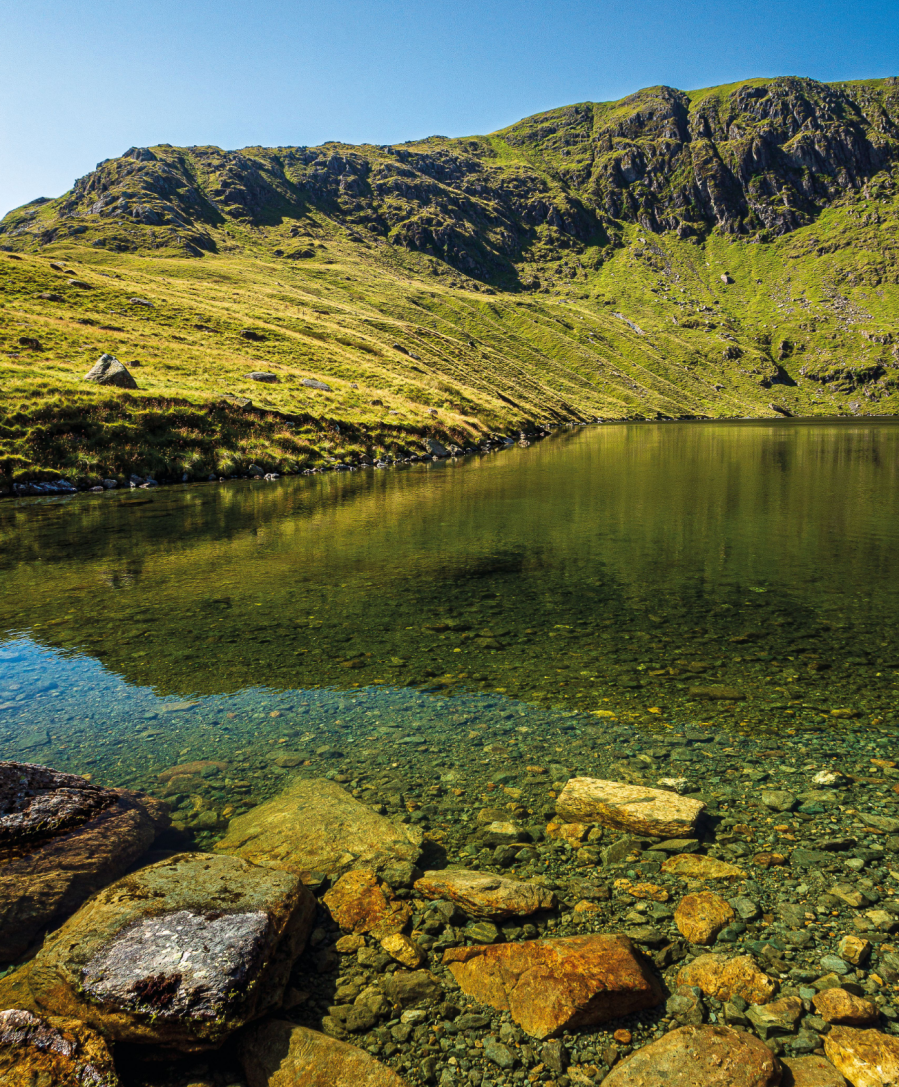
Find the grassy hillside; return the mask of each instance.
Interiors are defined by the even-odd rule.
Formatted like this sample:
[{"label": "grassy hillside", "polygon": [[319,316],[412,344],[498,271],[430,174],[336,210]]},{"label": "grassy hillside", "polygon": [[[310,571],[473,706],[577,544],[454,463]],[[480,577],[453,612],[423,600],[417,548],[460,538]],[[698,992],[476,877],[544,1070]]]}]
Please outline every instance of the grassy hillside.
[{"label": "grassy hillside", "polygon": [[[893,414],[899,405],[899,86],[891,79],[835,86],[787,79],[755,80],[693,93],[655,87],[617,103],[575,105],[527,119],[490,137],[424,140],[389,148],[328,144],[321,148],[243,149],[153,147],[106,161],[58,200],[37,200],[0,221],[0,482],[57,475],[84,482],[134,471],[159,478],[242,472],[251,463],[286,471],[368,454],[420,451],[424,434],[466,443],[545,421],[696,415],[719,417],[775,414]],[[96,387],[82,378],[103,351],[130,366],[137,391]],[[263,384],[246,377],[253,370],[274,373],[278,382]]]}]

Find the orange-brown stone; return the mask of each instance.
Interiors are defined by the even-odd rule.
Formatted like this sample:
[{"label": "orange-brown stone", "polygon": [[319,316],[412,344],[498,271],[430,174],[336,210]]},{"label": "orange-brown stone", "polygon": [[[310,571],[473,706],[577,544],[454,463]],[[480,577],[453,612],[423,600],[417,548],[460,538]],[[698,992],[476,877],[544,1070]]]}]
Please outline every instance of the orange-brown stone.
[{"label": "orange-brown stone", "polygon": [[715,997],[723,1002],[729,1001],[733,996],[740,996],[751,1004],[764,1004],[770,1001],[777,991],[777,983],[761,971],[751,956],[745,955],[731,958],[715,952],[700,956],[680,970],[677,976],[677,985],[697,985],[704,994]]},{"label": "orange-brown stone", "polygon": [[359,934],[370,933],[379,939],[391,934],[400,932],[411,916],[411,907],[408,903],[395,901],[385,891],[376,874],[372,870],[363,869],[350,872],[340,877],[328,893],[324,896],[323,901],[334,919],[344,931]]},{"label": "orange-brown stone", "polygon": [[239,1050],[248,1087],[405,1087],[405,1080],[363,1050],[334,1038],[282,1020],[269,1020],[252,1027],[241,1036]]},{"label": "orange-brown stone", "polygon": [[727,862],[699,854],[681,854],[670,858],[662,864],[663,872],[685,879],[710,880],[739,878],[747,876],[743,870]]},{"label": "orange-brown stone", "polygon": [[495,945],[449,948],[442,958],[465,995],[502,1011],[509,1011],[514,1021],[533,1037],[546,1038],[566,1030],[595,1025],[660,1003],[662,993],[653,975],[629,939],[613,935],[586,935]]},{"label": "orange-brown stone", "polygon": [[539,910],[553,908],[556,900],[554,892],[539,884],[462,869],[448,869],[439,871],[427,871],[415,884],[415,889],[427,899],[447,899],[456,903],[471,917],[500,919],[531,914]]},{"label": "orange-brown stone", "polygon": [[723,898],[711,892],[701,892],[685,896],[678,905],[675,911],[675,922],[679,931],[690,943],[704,945],[713,943],[718,935],[736,916],[735,912]]},{"label": "orange-brown stone", "polygon": [[671,1031],[655,1042],[643,1047],[616,1067],[603,1082],[604,1087],[776,1087],[780,1082],[781,1072],[779,1063],[767,1046],[751,1034],[721,1025],[692,1025]]},{"label": "orange-brown stone", "polygon": [[837,1025],[854,1026],[870,1026],[876,1023],[879,1017],[878,1009],[872,1002],[857,996],[840,987],[834,987],[822,991],[813,998],[813,1004],[817,1012],[826,1022]]},{"label": "orange-brown stone", "polygon": [[855,1087],[897,1087],[899,1083],[899,1037],[888,1035],[873,1029],[858,1029],[842,1026],[835,1026],[824,1037],[825,1055],[838,1070]]},{"label": "orange-brown stone", "polygon": [[809,1055],[791,1058],[781,1058],[783,1073],[780,1087],[847,1087],[845,1078],[827,1059],[819,1055]]}]

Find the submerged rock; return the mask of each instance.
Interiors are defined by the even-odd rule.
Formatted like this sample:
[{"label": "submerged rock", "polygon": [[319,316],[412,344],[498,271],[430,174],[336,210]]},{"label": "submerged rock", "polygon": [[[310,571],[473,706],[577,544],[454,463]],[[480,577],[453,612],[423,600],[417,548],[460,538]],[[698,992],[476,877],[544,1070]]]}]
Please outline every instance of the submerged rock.
[{"label": "submerged rock", "polygon": [[381,869],[397,861],[417,861],[423,836],[420,829],[392,822],[356,800],[337,784],[326,779],[297,778],[284,792],[230,822],[226,836],[213,847],[217,852],[235,854],[264,867],[288,870],[308,879],[313,872],[336,877],[358,867]]},{"label": "submerged rock", "polygon": [[888,1035],[873,1029],[864,1030],[835,1025],[824,1038],[825,1055],[845,1078],[855,1087],[897,1087],[899,1083],[899,1037]]},{"label": "submerged rock", "polygon": [[663,996],[657,982],[629,939],[613,935],[587,935],[527,941],[521,943],[449,948],[442,958],[465,995],[503,1011],[509,1011],[514,1021],[534,1037],[545,1038],[567,1030],[593,1025],[659,1004]]},{"label": "submerged rock", "polygon": [[747,1033],[724,1026],[694,1025],[677,1029],[639,1050],[616,1067],[603,1082],[606,1087],[714,1087],[776,1087],[781,1081],[781,1069],[777,1059],[764,1043]]},{"label": "submerged rock", "polygon": [[370,933],[376,938],[380,939],[400,932],[411,917],[412,908],[409,903],[395,901],[388,886],[382,885],[373,871],[364,869],[350,872],[341,877],[324,897],[323,902],[335,920],[344,931],[357,934]]},{"label": "submerged rock", "polygon": [[149,848],[158,833],[169,825],[167,807],[159,801],[125,791],[97,787],[81,777],[26,763],[2,762],[0,766],[0,961],[11,961],[22,955],[46,927],[60,923],[94,893],[118,877]]},{"label": "submerged rock", "polygon": [[394,1072],[361,1049],[334,1038],[282,1020],[271,1020],[252,1027],[241,1036],[239,1050],[248,1087],[404,1087],[405,1081]]},{"label": "submerged rock", "polygon": [[620,830],[666,838],[685,838],[693,836],[699,819],[705,808],[704,802],[690,799],[668,791],[579,776],[568,781],[558,799],[556,806],[559,814],[570,821],[595,822]]},{"label": "submerged rock", "polygon": [[414,885],[416,891],[427,899],[447,899],[457,904],[471,917],[502,920],[514,916],[526,916],[539,910],[552,908],[556,901],[555,893],[539,884],[463,869],[447,869],[440,871],[427,871]]},{"label": "submerged rock", "polygon": [[138,389],[137,383],[126,367],[116,358],[109,354],[103,354],[97,362],[85,376],[83,380],[102,385],[112,386],[127,389]]},{"label": "submerged rock", "polygon": [[713,943],[720,932],[737,917],[735,911],[723,898],[711,892],[701,892],[685,896],[678,905],[675,911],[675,922],[679,931],[690,943],[703,945]]},{"label": "submerged rock", "polygon": [[104,1039],[80,1021],[66,1018],[38,1016],[23,1010],[0,1010],[0,1083],[12,1087],[117,1087],[119,1082]]},{"label": "submerged rock", "polygon": [[111,1039],[142,1043],[155,1043],[189,1051],[216,1045],[235,1029],[265,1013],[281,1001],[291,965],[305,943],[316,906],[311,894],[294,875],[258,868],[238,858],[199,854],[180,854],[133,873],[98,894],[46,941],[30,968],[28,982],[36,1003],[44,1010],[81,1019]]},{"label": "submerged rock", "polygon": [[777,983],[761,971],[751,956],[745,955],[729,958],[725,954],[711,953],[699,957],[679,971],[677,978],[678,985],[698,986],[704,994],[722,1001],[728,1001],[737,996],[752,1004],[764,1004],[771,1000],[777,990]]}]

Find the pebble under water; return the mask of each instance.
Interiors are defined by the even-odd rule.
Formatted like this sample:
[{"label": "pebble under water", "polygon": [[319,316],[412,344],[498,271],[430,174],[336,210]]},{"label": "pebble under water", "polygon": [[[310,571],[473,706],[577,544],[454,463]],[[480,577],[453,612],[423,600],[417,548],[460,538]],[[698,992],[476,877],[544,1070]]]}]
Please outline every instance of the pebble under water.
[{"label": "pebble under water", "polygon": [[[899,688],[899,425],[891,421],[782,422],[642,424],[563,429],[529,448],[388,470],[6,502],[0,505],[0,758],[42,764],[161,796],[171,805],[180,846],[209,849],[233,818],[277,793],[294,774],[331,777],[382,812],[425,830],[425,866],[460,864],[546,880],[570,906],[590,900],[590,879],[657,880],[665,854],[631,841],[616,854],[614,836],[595,831],[581,842],[546,837],[556,794],[576,774],[673,787],[705,800],[718,823],[720,856],[742,863],[754,855],[795,850],[794,866],[762,865],[741,888],[763,914],[814,895],[849,872],[872,904],[898,894]],[[449,1083],[510,1084],[533,1056],[501,1072],[474,1046],[422,1034],[413,1060],[403,1022],[352,1039],[417,1082],[416,1061],[434,1045],[434,1078],[450,1067]],[[596,907],[541,921],[535,932],[651,930],[670,922],[671,910],[619,886],[611,897],[595,894]],[[662,1029],[662,1018],[642,1018],[625,1045],[600,1031],[567,1040],[570,1070],[552,1082],[598,1082],[618,1058]],[[833,901],[816,945],[781,943],[780,962],[797,991],[815,979],[843,904]],[[527,826],[533,847],[512,849],[478,834],[487,808]],[[801,859],[818,841],[850,837],[831,865]],[[312,986],[303,1007],[308,1024],[318,1026],[333,996]],[[760,932],[748,914],[726,939],[760,953]],[[815,789],[813,775],[830,768],[846,776],[842,791]],[[758,801],[762,790],[788,790],[796,802],[784,810]],[[520,939],[521,924],[511,924],[471,939]],[[896,1014],[887,961],[883,1007]],[[430,944],[448,947],[437,924]]]}]

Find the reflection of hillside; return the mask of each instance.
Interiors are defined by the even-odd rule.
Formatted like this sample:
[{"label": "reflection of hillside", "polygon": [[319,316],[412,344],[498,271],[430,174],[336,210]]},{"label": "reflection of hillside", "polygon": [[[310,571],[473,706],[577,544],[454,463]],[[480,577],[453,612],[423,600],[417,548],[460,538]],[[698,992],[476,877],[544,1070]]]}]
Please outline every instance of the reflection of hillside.
[{"label": "reflection of hillside", "polygon": [[[483,672],[495,682],[526,684],[530,672],[564,669],[566,656],[599,669],[617,630],[649,630],[665,619],[680,630],[719,625],[736,635],[769,613],[742,614],[749,587],[775,590],[752,605],[784,606],[797,622],[834,607],[861,619],[873,607],[886,616],[894,606],[893,537],[899,518],[897,425],[797,424],[619,426],[566,433],[527,450],[409,470],[316,476],[273,484],[161,491],[147,505],[122,507],[107,497],[64,505],[8,504],[0,507],[0,537],[4,558],[0,630],[27,630],[48,645],[83,649],[135,682],[178,693],[230,691],[258,681],[274,686],[346,685],[375,678],[419,683],[431,672]],[[567,629],[575,655],[559,650]],[[501,654],[477,637],[500,640]],[[452,619],[447,632],[424,629]]]}]

